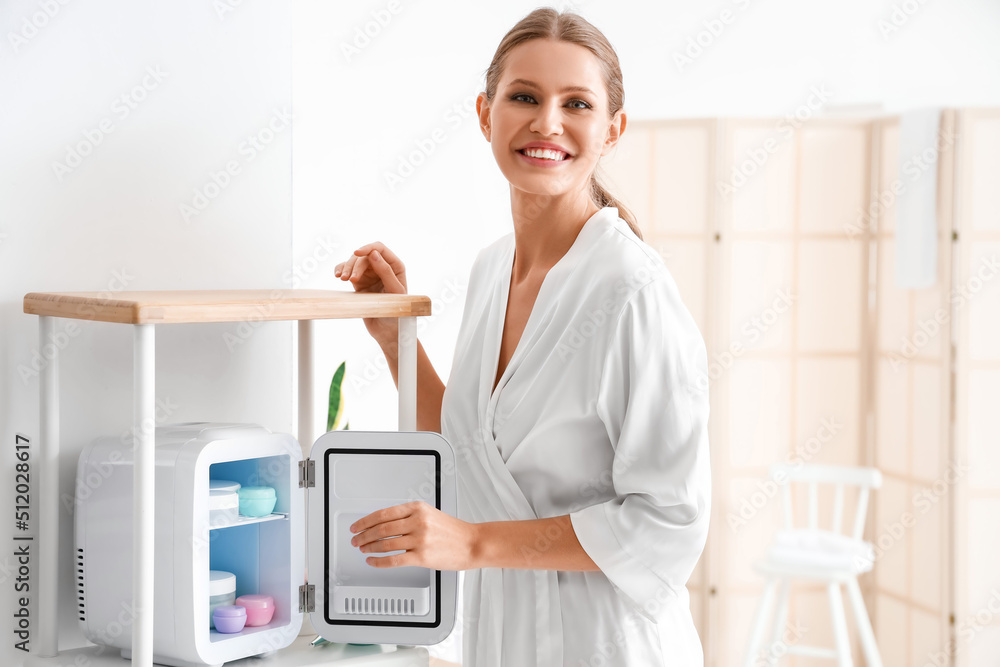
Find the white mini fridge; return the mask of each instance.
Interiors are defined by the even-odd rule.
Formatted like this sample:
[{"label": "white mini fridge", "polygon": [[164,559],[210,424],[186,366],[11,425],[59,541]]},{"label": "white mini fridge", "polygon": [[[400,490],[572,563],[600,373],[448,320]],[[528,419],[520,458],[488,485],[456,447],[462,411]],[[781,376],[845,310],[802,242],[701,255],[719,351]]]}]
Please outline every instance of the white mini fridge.
[{"label": "white mini fridge", "polygon": [[[305,612],[319,636],[337,642],[425,645],[442,642],[453,629],[457,597],[457,572],[414,567],[375,568],[364,562],[367,556],[351,545],[350,524],[375,510],[420,499],[455,517],[457,513],[454,451],[446,439],[434,432],[330,431],[319,438],[304,461],[296,438],[252,424],[184,423],[155,428],[155,520],[154,662],[181,667],[216,664],[286,648],[298,636]],[[79,623],[88,640],[130,653],[132,609],[132,438],[110,437],[96,440],[83,449],[78,465],[74,547]],[[236,575],[236,596],[252,594],[272,596],[275,614],[269,624],[226,635],[210,627],[209,572],[221,570]],[[277,501],[271,515],[253,518],[235,514],[224,518],[209,509],[210,480],[236,481],[244,486],[274,487]]]}]

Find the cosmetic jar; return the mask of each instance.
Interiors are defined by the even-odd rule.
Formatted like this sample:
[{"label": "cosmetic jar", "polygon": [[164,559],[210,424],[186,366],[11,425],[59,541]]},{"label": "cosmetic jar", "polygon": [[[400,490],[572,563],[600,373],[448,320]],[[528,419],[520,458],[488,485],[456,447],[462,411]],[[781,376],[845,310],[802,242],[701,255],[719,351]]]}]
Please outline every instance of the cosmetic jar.
[{"label": "cosmetic jar", "polygon": [[276,504],[276,494],[274,488],[265,486],[253,486],[239,488],[239,514],[249,517],[263,517],[272,513]]},{"label": "cosmetic jar", "polygon": [[214,613],[215,609],[221,606],[234,605],[235,601],[236,579],[235,575],[224,571],[210,570],[209,593],[209,611],[211,627],[215,628],[214,621]]},{"label": "cosmetic jar", "polygon": [[[210,526],[214,527],[231,524],[238,519],[239,507],[238,483],[224,482],[220,483],[213,481],[210,483],[209,500],[209,518]],[[219,488],[215,488],[218,483]]]},{"label": "cosmetic jar", "polygon": [[222,605],[214,609],[213,614],[214,627],[218,632],[225,633],[237,633],[244,629],[247,619],[247,611],[244,607],[235,605]]},{"label": "cosmetic jar", "polygon": [[273,597],[266,595],[242,595],[236,599],[235,604],[246,608],[246,625],[252,627],[263,626],[271,622],[275,609]]}]

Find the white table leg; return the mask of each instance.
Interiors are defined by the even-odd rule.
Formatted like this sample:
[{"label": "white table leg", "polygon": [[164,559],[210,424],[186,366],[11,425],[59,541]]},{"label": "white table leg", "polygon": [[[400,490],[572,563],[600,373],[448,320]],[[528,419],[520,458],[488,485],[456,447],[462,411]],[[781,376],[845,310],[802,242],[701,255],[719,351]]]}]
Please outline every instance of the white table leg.
[{"label": "white table leg", "polygon": [[417,344],[416,317],[399,317],[399,353],[397,377],[398,381],[398,431],[416,431],[417,355]]},{"label": "white table leg", "polygon": [[152,667],[153,648],[155,488],[155,348],[154,324],[134,325],[133,334],[134,367],[133,406],[134,505],[133,515],[133,607],[135,615],[132,638],[132,664],[142,667]]},{"label": "white table leg", "polygon": [[298,320],[298,349],[297,353],[298,375],[298,429],[297,438],[303,449],[303,457],[308,457],[311,451],[312,446],[316,439],[314,422],[313,361],[313,342],[314,324],[313,320]]},{"label": "white table leg", "polygon": [[34,581],[38,591],[37,624],[38,654],[43,658],[58,656],[58,602],[59,508],[59,461],[60,445],[59,422],[59,350],[54,350],[51,356],[46,355],[46,345],[52,345],[56,317],[39,316],[39,353],[49,360],[40,373],[40,433],[38,451],[39,480],[38,489],[38,542],[35,550],[38,560],[38,574]]}]

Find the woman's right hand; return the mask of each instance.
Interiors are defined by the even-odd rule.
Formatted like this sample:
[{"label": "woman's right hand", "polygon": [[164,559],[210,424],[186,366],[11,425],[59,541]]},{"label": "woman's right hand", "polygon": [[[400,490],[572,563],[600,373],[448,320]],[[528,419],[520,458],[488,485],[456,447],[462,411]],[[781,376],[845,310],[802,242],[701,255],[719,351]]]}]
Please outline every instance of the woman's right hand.
[{"label": "woman's right hand", "polygon": [[[404,263],[381,242],[375,242],[359,247],[349,259],[335,266],[335,274],[342,280],[350,280],[356,292],[407,294]],[[395,345],[398,340],[398,318],[362,318],[369,333],[384,350],[387,345]]]}]

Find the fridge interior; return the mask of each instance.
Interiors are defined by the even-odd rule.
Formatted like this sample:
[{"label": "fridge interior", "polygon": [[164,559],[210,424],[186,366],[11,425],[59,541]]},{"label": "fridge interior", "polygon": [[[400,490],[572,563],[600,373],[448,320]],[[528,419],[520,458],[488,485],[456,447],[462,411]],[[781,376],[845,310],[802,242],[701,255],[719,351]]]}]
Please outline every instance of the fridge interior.
[{"label": "fridge interior", "polygon": [[[271,622],[264,626],[246,627],[239,633],[226,634],[210,628],[206,622],[202,630],[209,633],[210,642],[221,642],[290,625],[292,617],[291,605],[299,602],[290,599],[288,591],[292,590],[292,554],[291,521],[303,519],[291,517],[291,457],[285,455],[264,457],[213,463],[209,469],[210,480],[233,480],[244,486],[272,486],[276,493],[276,504],[271,516],[255,519],[241,517],[232,523],[211,527],[209,533],[209,557],[203,568],[202,575],[207,581],[209,570],[220,570],[233,573],[236,577],[236,595],[260,594],[273,596],[275,603],[275,612]],[[302,493],[296,487],[293,492]],[[207,487],[201,491],[208,494]]]}]

